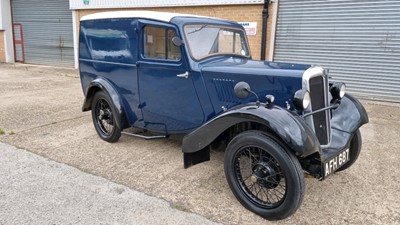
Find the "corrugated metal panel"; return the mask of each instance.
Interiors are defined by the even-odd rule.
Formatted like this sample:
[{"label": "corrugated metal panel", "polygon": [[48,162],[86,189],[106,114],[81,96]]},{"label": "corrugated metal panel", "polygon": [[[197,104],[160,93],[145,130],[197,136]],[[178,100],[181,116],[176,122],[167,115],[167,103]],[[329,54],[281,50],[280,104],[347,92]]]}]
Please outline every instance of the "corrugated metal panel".
[{"label": "corrugated metal panel", "polygon": [[85,9],[108,8],[129,8],[136,7],[134,8],[151,7],[159,7],[182,6],[191,6],[214,5],[222,5],[245,4],[263,4],[265,0],[204,0],[200,1],[196,0],[122,0],[115,1],[105,0],[70,0],[70,9]]},{"label": "corrugated metal panel", "polygon": [[69,9],[68,1],[64,0],[54,0],[50,1],[46,0],[12,0],[13,22],[22,24],[24,43],[25,63],[65,66],[71,67],[74,66],[72,19],[72,15]]},{"label": "corrugated metal panel", "polygon": [[400,0],[376,0],[372,1],[342,0],[332,0],[328,1],[318,0],[280,0],[278,17],[274,60],[298,63],[318,64],[330,69],[330,74],[336,80],[341,80],[347,83],[348,90],[356,96],[380,100],[400,102]]}]

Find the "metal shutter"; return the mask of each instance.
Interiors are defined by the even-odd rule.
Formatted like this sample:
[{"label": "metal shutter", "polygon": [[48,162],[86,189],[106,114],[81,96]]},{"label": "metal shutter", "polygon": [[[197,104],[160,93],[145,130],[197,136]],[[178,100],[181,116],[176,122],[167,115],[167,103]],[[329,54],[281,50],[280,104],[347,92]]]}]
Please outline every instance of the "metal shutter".
[{"label": "metal shutter", "polygon": [[69,1],[65,0],[12,0],[13,24],[22,24],[22,29],[24,45],[24,49],[25,63],[40,64],[72,67],[74,64],[72,18],[72,14],[69,8]]},{"label": "metal shutter", "polygon": [[370,1],[344,0],[332,0],[328,1],[320,0],[280,0],[276,36],[276,42],[274,56],[274,61],[301,63],[318,64],[330,69],[330,75],[336,80],[341,80],[347,83],[348,91],[360,97],[380,100],[400,102],[400,0],[389,0],[385,1],[379,0]]}]

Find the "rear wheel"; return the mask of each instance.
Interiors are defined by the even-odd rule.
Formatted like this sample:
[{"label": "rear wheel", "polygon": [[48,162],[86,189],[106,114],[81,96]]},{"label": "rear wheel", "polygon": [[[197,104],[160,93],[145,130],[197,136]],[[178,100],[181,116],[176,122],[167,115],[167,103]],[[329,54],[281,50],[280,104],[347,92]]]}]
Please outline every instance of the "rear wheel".
[{"label": "rear wheel", "polygon": [[357,130],[354,135],[351,141],[349,149],[350,160],[348,162],[338,169],[336,170],[338,171],[342,171],[347,169],[353,165],[357,160],[360,154],[362,145],[362,139],[361,134],[359,130]]},{"label": "rear wheel", "polygon": [[108,142],[117,142],[121,135],[121,129],[117,126],[116,121],[115,115],[116,115],[115,107],[112,102],[110,98],[107,94],[102,91],[98,91],[94,96],[92,104],[92,119],[96,130],[99,136],[104,140]]},{"label": "rear wheel", "polygon": [[258,131],[246,131],[236,136],[229,144],[225,156],[224,168],[226,177],[231,190],[242,205],[251,211],[269,220],[276,220],[283,219],[291,215],[297,210],[301,203],[303,198],[305,187],[303,171],[296,157],[271,136],[265,133]]}]

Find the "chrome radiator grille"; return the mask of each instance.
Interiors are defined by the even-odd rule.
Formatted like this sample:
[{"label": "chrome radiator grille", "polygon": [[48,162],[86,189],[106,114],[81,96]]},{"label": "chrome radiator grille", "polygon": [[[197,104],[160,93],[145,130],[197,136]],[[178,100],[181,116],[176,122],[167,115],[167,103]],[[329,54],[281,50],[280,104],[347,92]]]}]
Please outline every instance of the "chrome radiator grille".
[{"label": "chrome radiator grille", "polygon": [[[311,110],[314,111],[323,108],[327,106],[327,95],[326,84],[325,80],[323,76],[316,76],[309,79],[309,88],[311,99]],[[325,111],[319,112],[313,115],[312,116],[313,127],[317,137],[321,145],[328,145],[330,140],[330,116],[329,109]]]}]

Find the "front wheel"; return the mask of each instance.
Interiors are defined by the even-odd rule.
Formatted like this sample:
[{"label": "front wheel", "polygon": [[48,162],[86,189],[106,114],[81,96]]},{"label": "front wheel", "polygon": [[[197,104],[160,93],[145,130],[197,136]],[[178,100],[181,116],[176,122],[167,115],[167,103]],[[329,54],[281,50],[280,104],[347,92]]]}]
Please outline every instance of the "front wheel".
[{"label": "front wheel", "polygon": [[357,130],[354,135],[351,141],[349,149],[350,160],[348,162],[338,169],[336,170],[338,171],[342,171],[347,169],[353,165],[357,160],[360,154],[362,145],[362,139],[361,134],[359,130]]},{"label": "front wheel", "polygon": [[115,117],[116,113],[115,108],[110,97],[102,91],[98,91],[94,96],[92,104],[92,119],[96,130],[100,138],[108,142],[117,142],[121,135],[121,129],[117,126]]},{"label": "front wheel", "polygon": [[266,133],[258,131],[245,131],[234,138],[228,145],[225,155],[224,164],[225,174],[229,185],[234,195],[244,207],[268,220],[277,220],[287,218],[297,210],[301,203],[304,195],[305,185],[303,171],[296,157],[271,136]]}]

